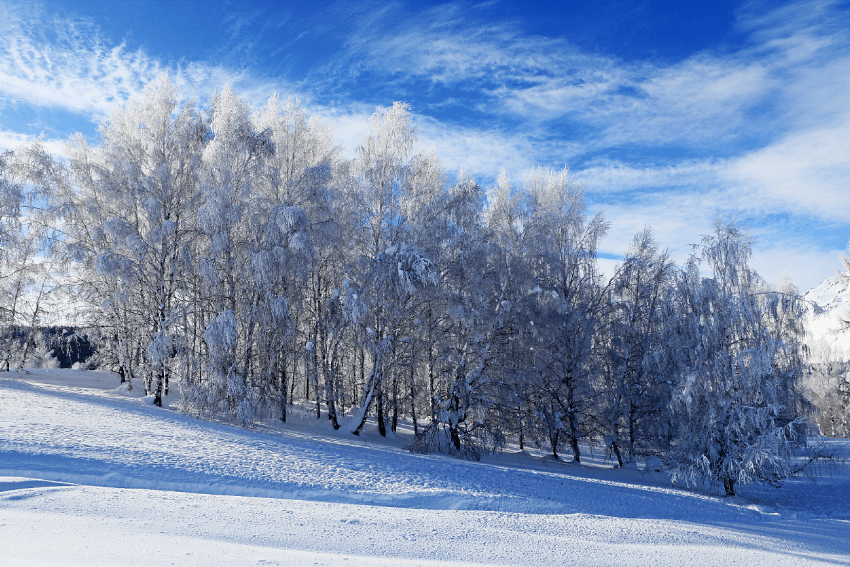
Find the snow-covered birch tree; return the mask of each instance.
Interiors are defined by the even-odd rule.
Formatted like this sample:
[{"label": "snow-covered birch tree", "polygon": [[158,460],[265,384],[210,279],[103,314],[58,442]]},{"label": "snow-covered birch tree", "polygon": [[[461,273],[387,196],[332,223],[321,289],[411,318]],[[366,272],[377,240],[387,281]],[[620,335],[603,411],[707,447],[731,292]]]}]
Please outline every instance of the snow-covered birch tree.
[{"label": "snow-covered birch tree", "polygon": [[[803,435],[803,418],[798,415],[794,393],[802,371],[798,345],[793,335],[784,332],[783,321],[776,315],[781,312],[790,317],[791,324],[801,314],[797,297],[769,291],[756,272],[748,266],[752,241],[737,224],[717,222],[713,235],[704,237],[691,259],[679,287],[678,319],[672,337],[676,337],[680,369],[672,407],[678,430],[673,446],[663,458],[674,479],[681,478],[689,482],[710,481],[722,484],[727,495],[734,495],[737,486],[757,482],[778,483],[796,473],[793,458]],[[711,277],[702,277],[699,269],[703,266],[711,271]]]},{"label": "snow-covered birch tree", "polygon": [[594,358],[598,353],[598,337],[604,320],[606,304],[596,259],[597,244],[608,229],[608,223],[598,214],[590,218],[586,216],[583,188],[570,180],[568,168],[558,171],[538,169],[526,180],[525,191],[528,197],[529,217],[525,230],[534,247],[532,270],[538,286],[554,298],[544,320],[535,323],[538,327],[535,349],[539,354],[538,362],[542,375],[535,403],[537,414],[541,417],[550,439],[550,447],[556,457],[561,438],[569,444],[576,462],[581,460],[579,441],[591,435],[592,411],[596,404],[595,385],[598,366]]},{"label": "snow-covered birch tree", "polygon": [[379,431],[385,435],[384,410],[384,387],[385,365],[398,340],[405,309],[409,308],[406,298],[419,287],[437,283],[437,273],[432,262],[418,251],[415,242],[406,242],[411,236],[409,214],[416,209],[419,195],[429,193],[415,183],[425,175],[423,168],[432,166],[432,160],[411,154],[415,138],[415,129],[411,121],[408,104],[396,103],[391,107],[377,110],[371,120],[373,131],[358,149],[358,157],[352,165],[347,194],[354,204],[357,220],[353,235],[360,257],[352,271],[360,299],[368,308],[368,322],[361,322],[361,342],[367,346],[371,356],[372,369],[366,381],[360,407],[352,422],[352,432],[356,434],[362,429],[370,406],[374,400],[377,407]]},{"label": "snow-covered birch tree", "polygon": [[665,325],[668,309],[674,297],[675,268],[666,251],[660,251],[649,228],[636,234],[622,264],[618,268],[609,287],[608,305],[610,310],[604,333],[602,397],[605,409],[597,416],[605,433],[606,445],[614,451],[620,465],[633,461],[635,454],[649,454],[669,437],[669,417],[666,410],[670,400],[671,383],[668,376]]},{"label": "snow-covered birch tree", "polygon": [[59,216],[61,236],[57,241],[57,250],[66,260],[73,261],[78,285],[94,311],[112,320],[118,346],[119,365],[129,371],[131,358],[136,359],[147,393],[154,395],[157,405],[167,392],[178,341],[179,301],[183,272],[181,261],[194,234],[194,221],[199,195],[200,152],[206,142],[207,128],[191,103],[178,105],[176,88],[168,76],[164,74],[126,107],[118,110],[98,129],[99,145],[92,148],[81,135],[71,139],[68,148],[70,167],[66,182],[58,182],[53,205]]},{"label": "snow-covered birch tree", "polygon": [[270,285],[276,263],[272,262],[262,236],[279,236],[279,231],[270,230],[268,215],[271,211],[258,209],[254,188],[262,177],[265,157],[275,153],[269,130],[258,131],[254,123],[250,106],[227,87],[213,96],[209,128],[211,139],[203,150],[202,191],[203,204],[198,213],[197,265],[205,291],[202,306],[206,329],[203,335],[206,354],[206,370],[202,382],[194,384],[187,403],[200,407],[211,406],[246,423],[253,420],[258,401],[255,397],[253,369],[261,307],[281,313],[277,298],[264,296]]}]

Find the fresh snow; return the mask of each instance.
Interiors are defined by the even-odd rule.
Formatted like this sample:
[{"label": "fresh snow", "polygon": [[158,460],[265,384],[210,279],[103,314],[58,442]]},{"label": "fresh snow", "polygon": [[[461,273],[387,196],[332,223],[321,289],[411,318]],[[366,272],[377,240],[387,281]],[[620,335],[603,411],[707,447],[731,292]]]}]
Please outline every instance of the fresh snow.
[{"label": "fresh snow", "polygon": [[[174,410],[175,394],[158,409],[149,399],[117,387],[115,375],[89,371],[40,370],[0,376],[0,565],[456,565],[473,564],[540,565],[586,564],[591,565],[822,565],[850,564],[850,472],[845,466],[818,477],[816,483],[794,479],[779,490],[762,486],[742,487],[738,498],[721,498],[706,487],[674,487],[658,473],[616,468],[598,451],[583,465],[551,460],[542,453],[514,451],[486,457],[480,464],[436,455],[413,455],[402,448],[413,439],[408,430],[381,439],[371,424],[356,438],[344,426],[335,433],[326,419],[316,422],[314,411],[294,414],[289,424],[262,424],[250,429],[197,419]],[[831,441],[839,450],[846,442]]]}]

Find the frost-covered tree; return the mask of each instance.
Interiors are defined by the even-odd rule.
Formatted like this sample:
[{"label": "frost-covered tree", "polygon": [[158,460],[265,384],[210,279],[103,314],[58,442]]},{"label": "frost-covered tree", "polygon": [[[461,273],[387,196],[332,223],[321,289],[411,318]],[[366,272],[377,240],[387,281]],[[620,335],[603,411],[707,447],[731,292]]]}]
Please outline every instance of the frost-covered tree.
[{"label": "frost-covered tree", "polygon": [[811,400],[814,407],[814,419],[821,435],[832,437],[850,437],[850,363],[847,359],[847,353],[822,340],[810,346],[806,369],[807,397]]},{"label": "frost-covered tree", "polygon": [[28,343],[27,310],[26,303],[29,289],[32,284],[32,265],[35,252],[33,239],[27,238],[22,220],[24,200],[23,186],[16,180],[12,171],[14,156],[11,152],[4,152],[0,157],[0,371],[8,371],[22,359],[20,355],[24,345]]},{"label": "frost-covered tree", "polygon": [[352,168],[352,177],[347,196],[353,202],[359,217],[355,237],[360,253],[374,259],[388,247],[399,245],[404,241],[407,224],[406,206],[411,197],[409,189],[410,180],[413,176],[411,154],[417,131],[411,121],[409,105],[397,102],[390,108],[378,108],[370,120],[372,131],[357,149],[357,157]]},{"label": "frost-covered tree", "polygon": [[0,371],[7,371],[14,367],[20,368],[34,361],[36,343],[40,339],[38,329],[46,312],[52,307],[56,280],[55,267],[49,256],[49,239],[51,231],[48,212],[43,205],[48,196],[46,185],[29,183],[45,160],[52,161],[45,153],[39,142],[20,149],[17,153],[7,152],[0,154]]},{"label": "frost-covered tree", "polygon": [[592,414],[596,403],[596,374],[599,369],[597,357],[599,350],[598,339],[605,315],[606,303],[596,259],[597,244],[607,230],[608,223],[598,214],[590,218],[586,216],[583,188],[570,180],[568,169],[559,171],[535,170],[525,182],[525,191],[528,197],[529,218],[523,230],[527,233],[526,239],[533,244],[532,265],[536,285],[553,300],[540,305],[546,307],[539,321],[535,321],[535,349],[540,378],[533,404],[548,437],[552,451],[555,457],[562,440],[569,444],[576,462],[581,460],[579,442],[592,434]]},{"label": "frost-covered tree", "polygon": [[635,454],[650,454],[669,437],[669,421],[666,409],[670,401],[669,358],[666,348],[667,338],[665,334],[669,308],[674,298],[675,268],[666,251],[660,252],[649,228],[636,234],[623,262],[619,265],[609,287],[607,323],[603,331],[603,373],[601,385],[603,408],[598,417],[605,432],[606,445],[613,450],[621,467],[627,461],[633,461]]},{"label": "frost-covered tree", "polygon": [[127,380],[137,372],[143,378],[146,391],[159,403],[168,390],[175,354],[179,348],[180,296],[183,290],[183,267],[195,230],[195,212],[199,203],[200,153],[207,140],[207,127],[191,103],[178,105],[176,88],[166,74],[162,76],[126,107],[118,110],[98,129],[99,145],[93,148],[82,136],[73,137],[68,146],[69,166],[66,176],[53,175],[53,204],[62,233],[55,246],[61,258],[73,263],[74,276],[81,295],[93,308],[93,316],[109,318],[116,345],[119,369]]},{"label": "frost-covered tree", "polygon": [[262,246],[262,236],[269,233],[267,214],[272,211],[259,211],[255,199],[254,187],[263,174],[264,157],[275,153],[269,131],[258,131],[252,119],[251,108],[228,87],[212,97],[209,126],[211,140],[204,148],[199,170],[202,204],[197,215],[198,237],[195,244],[195,261],[202,285],[201,302],[195,316],[203,318],[204,342],[201,351],[206,353],[206,371],[202,379],[194,383],[187,402],[197,407],[212,407],[248,423],[253,420],[256,403],[252,377],[260,306],[271,307],[277,303],[263,304],[270,299],[260,293],[268,289],[267,274],[274,268],[266,265],[272,260]]},{"label": "frost-covered tree", "polygon": [[[444,190],[444,176],[433,154],[411,156],[416,131],[411,121],[408,104],[396,103],[391,107],[377,110],[371,119],[372,131],[357,150],[357,159],[350,165],[346,193],[353,209],[352,239],[359,259],[351,263],[352,287],[368,310],[367,320],[358,321],[357,328],[362,330],[358,342],[369,351],[372,368],[366,380],[359,410],[353,422],[352,432],[358,433],[362,429],[369,407],[375,401],[379,430],[384,435],[385,375],[396,376],[394,368],[404,322],[412,319],[417,289],[437,283],[438,275],[431,260],[424,256],[417,246],[417,229],[426,229],[429,206],[435,193]],[[397,396],[391,399],[397,407]]]},{"label": "frost-covered tree", "polygon": [[[768,291],[762,280],[748,265],[752,240],[735,224],[718,222],[713,235],[704,237],[691,259],[679,285],[678,317],[670,337],[674,338],[680,359],[673,409],[677,432],[673,446],[663,458],[674,479],[682,478],[689,482],[708,481],[721,483],[727,495],[734,495],[737,486],[755,482],[778,483],[795,473],[794,459],[803,431],[794,396],[801,373],[800,346],[783,326],[794,323],[801,313],[797,297]],[[699,269],[703,266],[711,272],[711,277],[702,277]]]},{"label": "frost-covered tree", "polygon": [[461,177],[458,183],[449,188],[443,219],[439,263],[441,267],[441,293],[431,298],[420,315],[427,333],[429,348],[423,355],[426,365],[430,395],[431,422],[424,430],[410,449],[423,452],[438,451],[474,459],[479,457],[481,449],[491,450],[504,444],[503,422],[498,419],[498,400],[500,391],[495,375],[510,329],[504,317],[505,294],[500,277],[497,232],[492,232],[477,213],[483,201],[483,191],[470,177]]},{"label": "frost-covered tree", "polygon": [[[164,75],[100,126],[95,143],[77,135],[68,142],[67,161],[54,160],[39,144],[0,158],[0,365],[15,364],[6,343],[37,325],[42,303],[31,299],[49,296],[54,285],[34,270],[47,250],[70,291],[87,306],[82,315],[99,341],[98,362],[116,370],[128,388],[141,382],[157,404],[179,382],[184,411],[224,416],[247,425],[273,415],[285,422],[292,403],[329,418],[335,428],[347,422],[354,434],[375,414],[381,434],[409,417],[417,437],[410,449],[474,457],[513,438],[558,452],[568,446],[579,463],[580,443],[605,441],[623,464],[638,454],[662,453],[676,477],[722,481],[728,491],[749,480],[779,481],[792,472],[787,462],[804,408],[799,386],[801,360],[799,311],[794,292],[770,292],[746,265],[750,243],[734,225],[722,226],[696,250],[687,272],[680,276],[646,230],[638,235],[611,283],[603,285],[595,255],[608,223],[586,212],[583,190],[563,171],[537,169],[517,188],[502,173],[488,195],[463,171],[452,183],[432,150],[414,154],[416,130],[407,104],[378,109],[354,160],[340,160],[329,127],[308,117],[297,101],[273,98],[258,112],[228,87],[213,95],[206,110],[179,103],[175,85]],[[33,205],[39,198],[50,204],[52,222]],[[52,230],[49,248],[40,240]]]},{"label": "frost-covered tree", "polygon": [[383,398],[387,363],[397,345],[404,338],[400,336],[401,324],[409,304],[408,299],[427,286],[436,286],[439,282],[439,275],[432,262],[414,249],[404,245],[389,247],[373,259],[362,258],[360,281],[368,282],[369,288],[347,293],[348,318],[352,325],[363,328],[363,336],[372,357],[372,369],[365,384],[359,410],[352,422],[352,433],[358,434],[365,423],[367,413],[373,401],[377,404],[378,426],[382,435],[386,434],[384,418]]},{"label": "frost-covered tree", "polygon": [[21,185],[15,181],[12,171],[12,161],[15,155],[11,152],[7,151],[0,154],[0,251],[5,256],[20,233],[20,225],[21,207],[23,199],[23,191]]},{"label": "frost-covered tree", "polygon": [[[483,243],[469,247],[471,252],[459,252],[465,259],[460,269],[466,281],[474,281],[480,293],[468,296],[470,311],[478,314],[479,322],[472,327],[483,326],[496,341],[487,349],[489,377],[486,383],[495,387],[476,389],[477,414],[482,406],[489,408],[501,434],[516,434],[522,448],[528,435],[540,444],[536,415],[532,409],[533,392],[539,384],[539,375],[530,338],[534,337],[534,321],[539,319],[538,301],[541,290],[536,284],[533,268],[536,243],[532,242],[526,229],[530,220],[530,211],[523,188],[515,188],[502,170],[487,194],[487,202],[483,214],[486,230],[471,231],[474,239]],[[484,339],[487,335],[474,331],[471,336]],[[486,352],[477,345],[478,352]]]},{"label": "frost-covered tree", "polygon": [[[98,344],[98,351],[92,363],[118,372],[121,382],[131,389],[141,361],[141,347],[136,330],[140,312],[130,307],[132,295],[115,274],[98,269],[98,260],[114,246],[105,229],[107,220],[118,216],[121,206],[110,192],[107,177],[111,174],[98,160],[93,149],[78,135],[68,142],[70,160],[67,165],[49,154],[39,142],[23,149],[27,182],[45,193],[49,214],[45,224],[52,233],[50,251],[62,281],[61,292],[76,307],[68,316],[76,318],[77,324],[88,326],[93,330],[92,337]],[[81,157],[81,162],[74,161],[74,156]],[[78,186],[79,178],[85,180]]]},{"label": "frost-covered tree", "polygon": [[257,118],[257,130],[267,133],[275,151],[264,159],[263,182],[255,184],[255,190],[262,192],[265,199],[274,204],[300,207],[312,217],[317,215],[317,209],[326,208],[329,204],[328,184],[339,149],[334,143],[331,129],[317,118],[307,116],[299,101],[291,98],[281,103],[277,96],[272,96]]},{"label": "frost-covered tree", "polygon": [[339,339],[343,329],[339,325],[339,289],[349,246],[346,229],[348,217],[337,196],[334,174],[338,151],[329,128],[315,117],[309,119],[298,101],[291,98],[282,103],[273,95],[257,118],[257,130],[267,132],[275,150],[263,158],[263,175],[253,183],[257,213],[252,221],[272,229],[256,247],[264,251],[256,259],[275,260],[264,273],[268,292],[287,300],[288,310],[284,334],[281,328],[267,328],[262,336],[276,338],[263,347],[257,361],[266,361],[259,369],[279,400],[280,419],[286,421],[287,406],[296,385],[296,375],[303,377],[301,389],[305,397],[314,396],[318,415],[322,396],[329,407],[329,418],[336,420],[336,381],[342,373],[341,358],[345,354]]}]

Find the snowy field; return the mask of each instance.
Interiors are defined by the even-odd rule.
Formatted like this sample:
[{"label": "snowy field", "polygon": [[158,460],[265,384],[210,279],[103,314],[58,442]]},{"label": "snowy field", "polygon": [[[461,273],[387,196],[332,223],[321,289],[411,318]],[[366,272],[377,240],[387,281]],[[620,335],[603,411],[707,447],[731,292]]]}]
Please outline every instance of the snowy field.
[{"label": "snowy field", "polygon": [[408,431],[382,439],[370,424],[361,438],[332,430],[326,419],[316,423],[313,415],[295,415],[292,424],[259,426],[251,430],[196,419],[115,388],[117,377],[99,372],[44,370],[0,375],[0,565],[468,565],[850,565],[850,471],[847,466],[819,476],[816,484],[798,479],[780,488],[746,486],[736,498],[722,498],[706,489],[673,487],[659,475],[615,468],[599,453],[581,465],[555,461],[540,452],[515,452],[486,457],[481,463],[407,453],[401,448],[412,440]]}]

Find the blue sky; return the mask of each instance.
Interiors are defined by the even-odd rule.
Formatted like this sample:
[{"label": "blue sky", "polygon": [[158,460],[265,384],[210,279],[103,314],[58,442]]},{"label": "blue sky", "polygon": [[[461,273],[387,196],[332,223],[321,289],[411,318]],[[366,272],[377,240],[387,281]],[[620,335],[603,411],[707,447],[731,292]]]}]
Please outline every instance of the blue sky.
[{"label": "blue sky", "polygon": [[226,84],[258,107],[273,93],[300,98],[305,107],[334,126],[337,141],[349,156],[368,129],[369,114],[398,100],[410,103],[417,123],[421,150],[433,145],[450,174],[465,166],[485,188],[503,167],[517,185],[533,166],[568,167],[585,184],[590,212],[600,211],[613,225],[601,251],[608,270],[636,232],[648,224],[679,262],[720,215],[738,217],[757,239],[752,266],[777,285],[786,274],[804,291],[834,273],[850,240],[850,2],[706,2],[600,1],[536,3],[509,1],[446,4],[415,2],[266,2],[80,0],[0,3],[0,147],[12,148],[42,134],[55,152],[73,131],[93,137],[98,123],[162,71],[170,71],[185,97],[203,102]]}]

